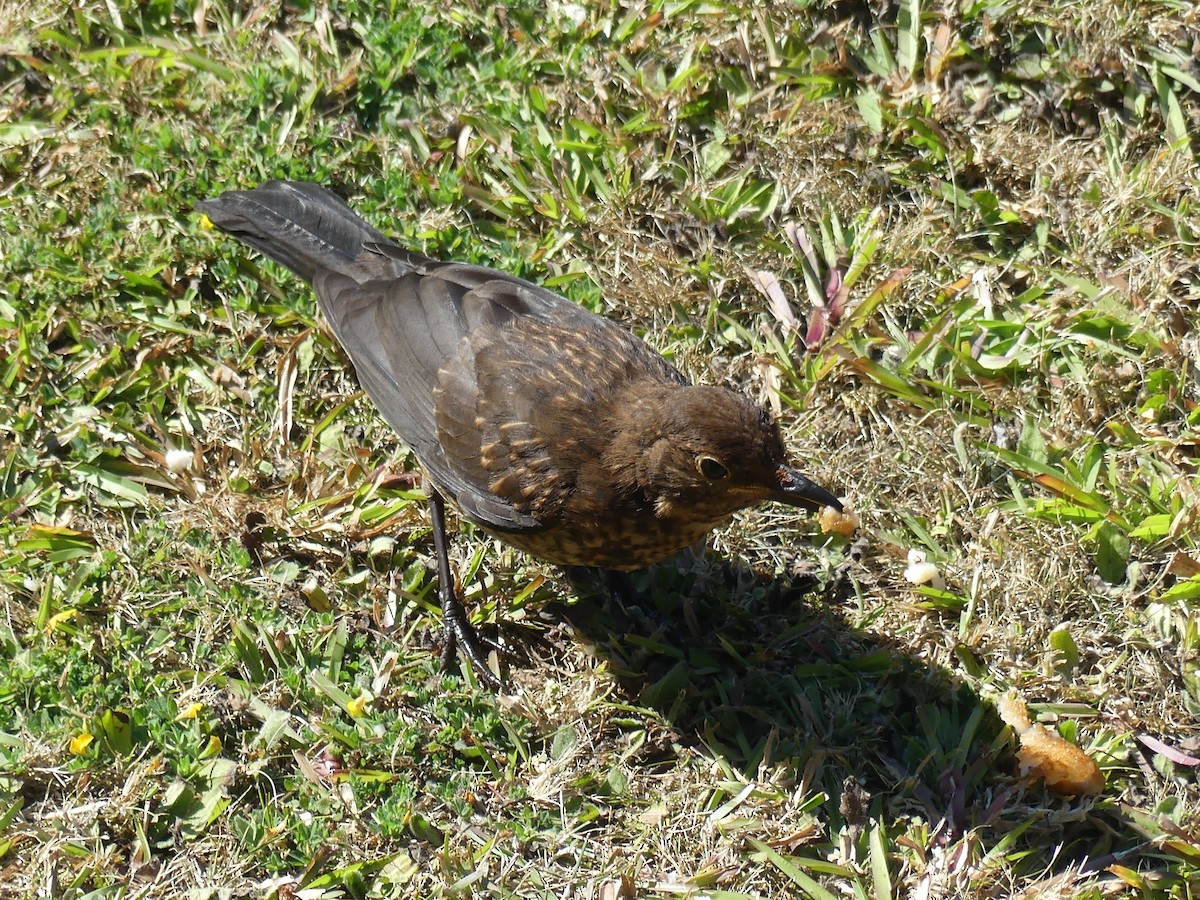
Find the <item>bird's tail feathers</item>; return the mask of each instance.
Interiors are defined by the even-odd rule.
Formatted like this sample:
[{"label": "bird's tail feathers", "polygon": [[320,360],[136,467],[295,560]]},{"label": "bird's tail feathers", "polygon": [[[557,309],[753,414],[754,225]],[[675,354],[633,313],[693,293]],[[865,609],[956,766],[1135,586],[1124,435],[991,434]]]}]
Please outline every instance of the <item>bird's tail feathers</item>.
[{"label": "bird's tail feathers", "polygon": [[322,186],[308,182],[272,181],[252,190],[227,192],[216,198],[199,202],[197,206],[216,226],[311,282],[319,271],[329,271],[347,274],[359,281],[357,262],[364,252],[364,244],[390,243],[386,237],[363,220],[340,198]]}]

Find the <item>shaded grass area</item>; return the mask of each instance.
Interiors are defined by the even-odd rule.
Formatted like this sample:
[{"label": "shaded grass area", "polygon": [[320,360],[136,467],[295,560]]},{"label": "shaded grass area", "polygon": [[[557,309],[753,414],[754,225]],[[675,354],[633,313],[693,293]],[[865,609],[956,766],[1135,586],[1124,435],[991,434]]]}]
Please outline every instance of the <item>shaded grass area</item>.
[{"label": "shaded grass area", "polygon": [[[1197,478],[1200,426],[1196,331],[1200,84],[1191,6],[971,5],[949,12],[916,4],[741,8],[717,3],[306,6],[211,3],[17,8],[0,15],[0,548],[0,646],[0,886],[14,896],[218,894],[472,896],[1186,896],[1200,888]],[[428,530],[412,458],[361,398],[305,287],[205,227],[195,201],[277,176],[331,183],[371,220],[410,246],[527,275],[628,324],[695,378],[738,386],[774,405],[807,472],[851,495],[865,522],[857,541],[830,538],[778,508],[749,512],[713,539],[710,555],[639,575],[620,598],[533,562],[466,527],[456,551],[470,609],[509,645],[514,693],[496,698],[438,670],[440,642]],[[992,700],[1015,688],[1051,726],[1095,755],[1109,781],[1100,798],[1059,798],[1021,776]],[[901,575],[912,548],[942,568],[946,590],[914,589]]]}]

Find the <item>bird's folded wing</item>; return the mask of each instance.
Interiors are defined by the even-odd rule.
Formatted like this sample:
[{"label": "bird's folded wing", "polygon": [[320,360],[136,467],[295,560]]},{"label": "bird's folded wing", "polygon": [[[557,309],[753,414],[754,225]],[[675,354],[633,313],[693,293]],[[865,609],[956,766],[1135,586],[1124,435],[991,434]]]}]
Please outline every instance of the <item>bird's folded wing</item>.
[{"label": "bird's folded wing", "polygon": [[[435,483],[463,513],[480,524],[500,530],[526,530],[539,527],[539,522],[488,490],[489,479],[478,463],[478,438],[473,448],[443,446],[435,424],[435,395],[441,370],[466,346],[469,326],[464,311],[464,286],[414,271],[402,277],[359,284],[349,277],[330,273],[319,274],[314,282],[323,311],[338,340],[352,360],[362,386],[386,420],[410,446]],[[460,398],[464,412],[463,430],[468,432],[474,424],[472,384],[464,384],[467,394]],[[472,317],[483,314],[473,309]]]}]

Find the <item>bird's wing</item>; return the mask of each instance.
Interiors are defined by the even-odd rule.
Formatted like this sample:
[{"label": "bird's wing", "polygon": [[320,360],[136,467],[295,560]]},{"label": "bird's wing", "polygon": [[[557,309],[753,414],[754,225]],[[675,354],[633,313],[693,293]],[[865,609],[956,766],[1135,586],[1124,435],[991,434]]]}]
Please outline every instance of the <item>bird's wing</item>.
[{"label": "bird's wing", "polygon": [[[505,439],[519,440],[523,429],[533,428],[554,394],[586,406],[595,402],[574,369],[588,352],[599,357],[612,372],[595,373],[612,381],[627,364],[611,350],[627,343],[676,379],[679,373],[617,324],[596,315],[546,289],[486,267],[431,261],[390,244],[368,243],[367,253],[378,256],[386,277],[358,282],[352,276],[320,272],[313,281],[325,316],[353,363],[362,386],[391,426],[410,445],[434,482],[469,518],[494,529],[512,532],[539,528],[546,523],[527,499],[492,489],[498,474],[488,469],[485,449],[496,444],[497,428],[506,422]],[[400,277],[391,276],[396,259],[415,266]],[[356,261],[358,273],[369,263],[369,258]],[[526,443],[527,455],[536,449]]]},{"label": "bird's wing", "polygon": [[[621,326],[521,281],[492,279],[464,295],[462,306],[472,326],[467,340],[441,370],[433,399],[438,444],[461,465],[470,482],[543,525],[550,525],[578,498],[583,470],[599,465],[613,438],[612,423],[625,387],[633,381],[687,383],[671,365]],[[601,479],[588,479],[597,488]]]}]

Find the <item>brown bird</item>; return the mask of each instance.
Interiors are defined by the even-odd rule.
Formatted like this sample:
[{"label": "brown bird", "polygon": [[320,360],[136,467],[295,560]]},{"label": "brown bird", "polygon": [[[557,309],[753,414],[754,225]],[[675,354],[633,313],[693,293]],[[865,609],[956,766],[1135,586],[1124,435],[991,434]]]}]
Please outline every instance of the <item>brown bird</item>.
[{"label": "brown bird", "polygon": [[312,283],[324,315],[351,361],[368,396],[413,451],[427,474],[446,643],[444,663],[451,663],[460,645],[484,680],[499,685],[454,588],[447,552],[444,498],[467,519],[522,551],[555,564],[622,570],[645,568],[697,542],[739,509],[770,500],[810,509],[841,506],[836,497],[789,466],[779,431],[768,412],[741,394],[719,387],[691,385],[676,369],[627,330],[537,285],[491,268],[432,259],[400,247],[355,214],[338,196],[315,184],[274,180],[255,190],[229,192],[197,204],[215,225]]}]

